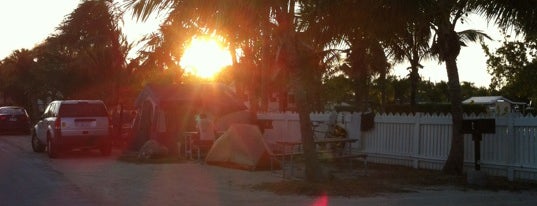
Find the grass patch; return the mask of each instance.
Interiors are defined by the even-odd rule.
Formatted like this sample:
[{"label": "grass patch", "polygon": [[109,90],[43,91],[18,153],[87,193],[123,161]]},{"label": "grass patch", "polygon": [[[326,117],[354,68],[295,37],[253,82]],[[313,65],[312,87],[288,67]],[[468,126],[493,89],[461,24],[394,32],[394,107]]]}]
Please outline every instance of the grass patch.
[{"label": "grass patch", "polygon": [[413,192],[422,189],[442,189],[442,187],[454,187],[463,190],[487,190],[496,191],[505,190],[510,191],[537,190],[537,182],[513,182],[501,177],[489,177],[487,185],[478,187],[466,184],[466,176],[461,176],[447,175],[439,171],[433,170],[415,169],[407,167],[376,164],[369,164],[368,175],[364,176],[335,175],[331,180],[317,183],[306,182],[305,180],[289,180],[283,179],[279,182],[269,182],[251,186],[254,190],[269,191],[281,195],[298,195],[317,196],[325,194],[331,196],[338,196],[349,197],[353,196],[368,197],[389,193],[402,193]]}]

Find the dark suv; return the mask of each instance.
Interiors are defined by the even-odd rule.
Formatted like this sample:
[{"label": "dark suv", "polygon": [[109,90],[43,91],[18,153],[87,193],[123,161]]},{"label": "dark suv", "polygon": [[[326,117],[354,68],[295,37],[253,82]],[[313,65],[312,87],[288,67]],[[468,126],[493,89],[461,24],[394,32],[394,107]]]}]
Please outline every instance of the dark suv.
[{"label": "dark suv", "polygon": [[79,148],[95,148],[99,149],[103,155],[110,155],[111,151],[111,138],[110,134],[111,128],[110,119],[105,104],[99,100],[65,100],[61,101],[54,101],[49,104],[45,110],[40,120],[35,124],[31,141],[34,152],[44,152],[46,148],[49,157],[54,158],[58,157],[60,152]]},{"label": "dark suv", "polygon": [[29,134],[30,128],[30,119],[27,112],[23,107],[13,106],[5,106],[0,108],[0,133],[9,132],[21,132],[25,134]]}]

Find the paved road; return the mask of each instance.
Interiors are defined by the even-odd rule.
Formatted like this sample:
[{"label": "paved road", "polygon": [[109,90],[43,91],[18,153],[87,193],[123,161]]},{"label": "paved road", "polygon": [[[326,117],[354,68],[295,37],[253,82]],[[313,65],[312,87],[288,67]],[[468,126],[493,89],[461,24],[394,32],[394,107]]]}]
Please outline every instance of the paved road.
[{"label": "paved road", "polygon": [[0,206],[25,205],[141,205],[277,205],[287,206],[304,205],[313,205],[318,202],[322,205],[365,205],[400,206],[433,205],[437,206],[448,205],[488,206],[493,205],[537,205],[537,191],[513,192],[500,191],[496,192],[442,188],[423,190],[412,193],[387,194],[366,198],[290,196],[282,196],[267,192],[250,190],[249,185],[272,181],[280,181],[280,178],[266,171],[254,172],[230,169],[190,162],[175,164],[135,164],[116,161],[117,151],[110,157],[102,157],[98,151],[74,153],[60,159],[51,160],[46,155],[32,152],[28,136],[18,136],[0,135]]},{"label": "paved road", "polygon": [[61,174],[61,172],[55,170],[48,164],[48,160],[42,155],[34,154],[26,148],[23,148],[16,144],[27,140],[29,144],[29,136],[12,136],[1,135],[0,140],[0,205],[8,206],[13,205],[21,206],[28,205],[95,205],[100,202],[87,197],[81,192],[77,186],[73,184]]}]

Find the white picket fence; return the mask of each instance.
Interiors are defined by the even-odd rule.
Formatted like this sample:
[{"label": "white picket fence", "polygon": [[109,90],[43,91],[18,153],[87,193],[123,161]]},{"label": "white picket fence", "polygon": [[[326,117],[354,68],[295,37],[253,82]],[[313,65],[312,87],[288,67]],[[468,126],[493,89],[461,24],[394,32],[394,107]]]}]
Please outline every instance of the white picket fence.
[{"label": "white picket fence", "polygon": [[[435,115],[417,114],[413,115],[401,114],[376,114],[374,121],[374,128],[366,132],[360,132],[361,113],[337,113],[337,121],[345,127],[350,137],[361,139],[353,145],[353,149],[362,151],[369,155],[368,161],[387,164],[402,165],[417,168],[435,169],[440,171],[448,155],[451,143],[451,115]],[[495,117],[496,125],[496,134],[484,134],[481,144],[481,170],[495,176],[505,176],[512,180],[537,180],[537,117],[523,117],[513,115],[509,116]],[[298,114],[294,113],[259,113],[258,120],[272,120],[272,128],[265,129],[264,136],[267,143],[272,146],[276,140],[300,140],[300,134]],[[465,169],[474,169],[474,144],[470,135],[465,135]],[[328,121],[331,113],[317,113],[309,115],[312,121]],[[465,116],[465,119],[490,118],[482,116]],[[326,130],[326,125],[317,128],[316,130]]]}]

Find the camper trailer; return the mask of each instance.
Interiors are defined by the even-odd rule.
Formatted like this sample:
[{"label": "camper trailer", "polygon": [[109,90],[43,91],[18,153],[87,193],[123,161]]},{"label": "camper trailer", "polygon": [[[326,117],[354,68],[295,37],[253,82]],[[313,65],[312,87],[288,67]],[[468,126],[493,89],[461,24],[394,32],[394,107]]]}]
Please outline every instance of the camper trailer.
[{"label": "camper trailer", "polygon": [[489,115],[498,116],[502,116],[513,112],[518,113],[522,112],[525,109],[526,103],[522,102],[515,102],[501,96],[477,96],[466,99],[461,103],[465,104],[471,104],[482,105],[486,107],[486,110]]}]

